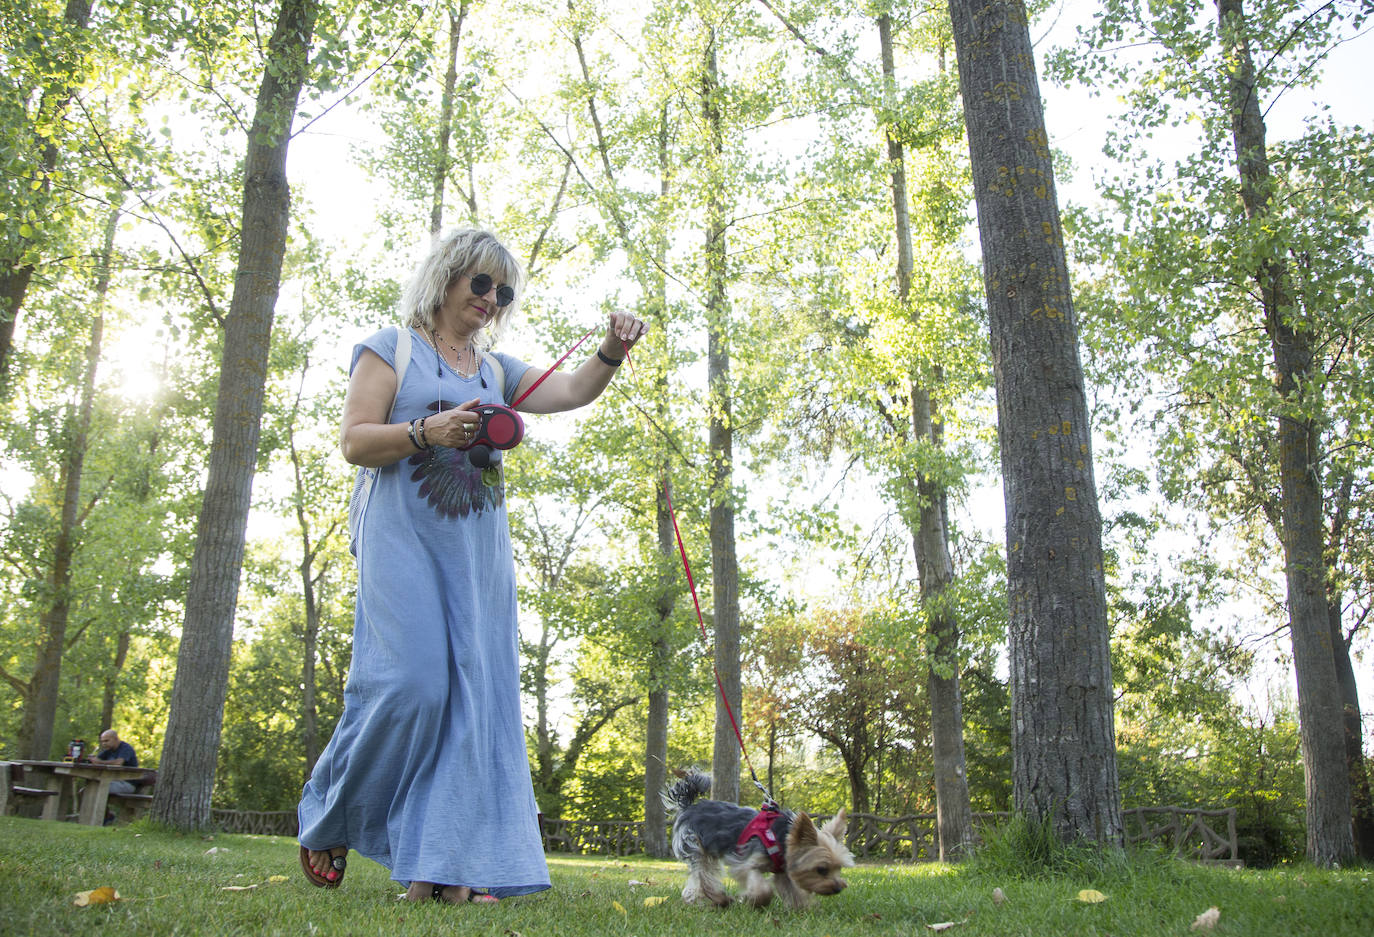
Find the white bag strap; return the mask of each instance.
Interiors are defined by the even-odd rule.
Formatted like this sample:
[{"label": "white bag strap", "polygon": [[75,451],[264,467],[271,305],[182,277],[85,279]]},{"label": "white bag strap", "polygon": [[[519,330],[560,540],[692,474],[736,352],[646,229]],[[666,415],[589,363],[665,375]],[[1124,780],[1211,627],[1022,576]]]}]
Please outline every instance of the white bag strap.
[{"label": "white bag strap", "polygon": [[393,402],[388,414],[388,423],[394,413],[397,398],[411,357],[412,343],[412,335],[409,328],[404,328],[397,326],[397,337],[394,368],[396,375],[396,394],[393,398]]},{"label": "white bag strap", "polygon": [[495,378],[496,386],[498,390],[503,404],[507,403],[504,387],[504,367],[498,358],[493,354],[489,352],[483,354],[483,359],[490,364]]}]

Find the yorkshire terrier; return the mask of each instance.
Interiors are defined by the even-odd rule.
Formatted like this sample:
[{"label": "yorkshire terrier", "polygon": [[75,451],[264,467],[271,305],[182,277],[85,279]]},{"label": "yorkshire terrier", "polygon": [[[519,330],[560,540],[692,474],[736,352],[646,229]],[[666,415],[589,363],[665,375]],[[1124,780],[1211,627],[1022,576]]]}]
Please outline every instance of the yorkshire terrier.
[{"label": "yorkshire terrier", "polygon": [[723,908],[732,902],[722,885],[720,870],[722,862],[743,890],[743,898],[756,907],[768,906],[776,891],[790,908],[806,908],[813,895],[835,895],[847,886],[840,873],[843,867],[854,865],[854,858],[844,844],[847,812],[843,809],[819,830],[805,812],[795,814],[769,805],[759,811],[727,802],[700,798],[710,791],[711,777],[697,770],[689,770],[661,795],[666,808],[677,814],[673,825],[672,848],[674,855],[688,865],[688,879],[681,896],[689,904],[705,899]]}]

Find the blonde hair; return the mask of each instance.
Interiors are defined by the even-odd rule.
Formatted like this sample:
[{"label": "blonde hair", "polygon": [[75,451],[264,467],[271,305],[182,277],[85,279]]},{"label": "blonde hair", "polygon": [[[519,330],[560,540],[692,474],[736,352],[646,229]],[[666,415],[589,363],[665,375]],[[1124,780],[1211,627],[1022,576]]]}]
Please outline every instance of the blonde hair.
[{"label": "blonde hair", "polygon": [[518,307],[523,290],[525,275],[519,260],[489,231],[477,228],[460,228],[448,232],[434,241],[428,254],[412,275],[400,300],[400,315],[404,325],[427,332],[435,329],[434,317],[448,290],[460,277],[486,273],[499,284],[503,283],[515,288],[515,299],[505,307],[499,307],[486,327],[487,345],[491,344]]}]

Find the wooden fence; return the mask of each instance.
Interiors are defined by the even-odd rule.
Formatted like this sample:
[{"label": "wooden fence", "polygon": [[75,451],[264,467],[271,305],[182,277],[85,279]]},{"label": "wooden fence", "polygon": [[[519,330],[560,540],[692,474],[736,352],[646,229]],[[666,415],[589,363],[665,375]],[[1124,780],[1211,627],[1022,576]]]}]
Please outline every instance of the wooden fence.
[{"label": "wooden fence", "polygon": [[212,809],[212,825],[221,832],[239,834],[272,835],[295,837],[298,832],[297,811],[248,811]]},{"label": "wooden fence", "polygon": [[[1239,861],[1235,808],[1215,810],[1173,807],[1151,807],[1123,810],[1127,843],[1133,845],[1152,843],[1195,861],[1235,863]],[[859,813],[850,815],[845,842],[857,858],[896,861],[933,861],[939,858],[934,814],[920,814],[891,817]],[[544,843],[546,852],[622,855],[645,852],[642,822],[623,820],[569,820],[544,818]],[[980,834],[1007,820],[1009,813],[974,813],[975,832]],[[820,813],[813,818],[819,824],[830,818]]]},{"label": "wooden fence", "polygon": [[[1239,860],[1235,808],[1208,809],[1169,806],[1133,808],[1122,811],[1128,845],[1154,844],[1195,861],[1236,864]],[[857,858],[896,861],[933,861],[939,857],[934,814],[920,814],[891,817],[861,813],[850,815],[846,843]],[[645,852],[642,820],[574,820],[543,818],[544,850],[554,853],[625,855]],[[212,810],[214,826],[228,833],[293,836],[298,832],[295,811],[279,812]],[[1008,819],[1007,813],[974,813],[974,825],[979,834]],[[826,815],[816,815],[818,824],[830,818]]]}]

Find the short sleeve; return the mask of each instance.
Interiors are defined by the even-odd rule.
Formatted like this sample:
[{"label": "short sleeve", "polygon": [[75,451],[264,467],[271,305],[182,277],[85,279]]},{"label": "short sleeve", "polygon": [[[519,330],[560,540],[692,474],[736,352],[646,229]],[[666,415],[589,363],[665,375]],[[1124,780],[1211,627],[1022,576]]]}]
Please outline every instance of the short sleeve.
[{"label": "short sleeve", "polygon": [[514,399],[519,385],[530,365],[512,356],[499,352],[488,352],[486,353],[499,360],[504,374],[504,385],[502,389],[502,398],[509,405]]},{"label": "short sleeve", "polygon": [[387,327],[376,332],[353,347],[349,370],[350,377],[360,359],[364,350],[371,350],[390,366],[394,369],[398,331],[397,327]]}]

